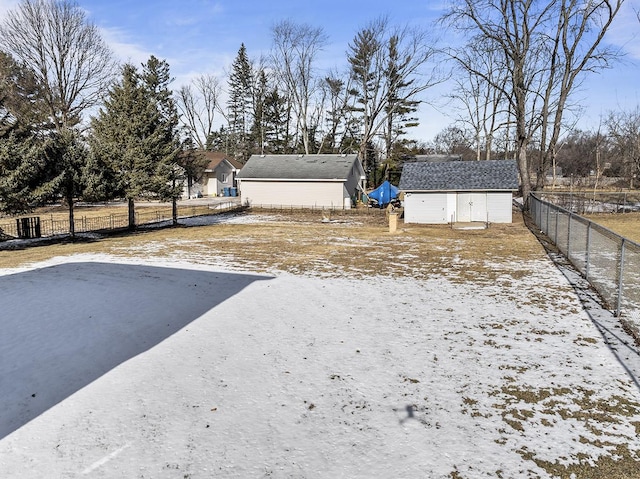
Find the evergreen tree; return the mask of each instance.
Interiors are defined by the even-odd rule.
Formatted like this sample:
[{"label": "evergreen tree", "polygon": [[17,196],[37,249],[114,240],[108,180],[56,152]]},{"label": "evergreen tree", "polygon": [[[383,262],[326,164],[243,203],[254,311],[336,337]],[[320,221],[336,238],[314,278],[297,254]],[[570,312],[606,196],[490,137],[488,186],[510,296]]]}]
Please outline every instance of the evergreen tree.
[{"label": "evergreen tree", "polygon": [[[92,172],[103,172],[101,179],[114,181],[99,191],[93,190],[92,193],[104,193],[109,198],[120,196],[127,200],[129,208],[129,229],[135,228],[135,200],[145,194],[156,192],[159,161],[164,156],[163,141],[166,137],[166,130],[159,127],[161,114],[155,99],[143,82],[137,69],[132,64],[126,64],[122,69],[122,78],[110,88],[104,106],[92,120],[92,134],[90,140],[92,152]],[[97,182],[95,177],[88,182],[95,186]]]},{"label": "evergreen tree", "polygon": [[39,132],[39,128],[46,123],[46,113],[40,86],[31,71],[18,63],[8,54],[0,51],[0,211],[10,214],[21,214],[30,211],[43,197],[38,198],[34,192],[45,182],[51,178],[51,168],[45,146],[45,136]]},{"label": "evergreen tree", "polygon": [[[407,128],[418,126],[417,118],[412,116],[418,109],[419,101],[403,97],[402,93],[414,83],[415,79],[408,79],[399,73],[405,69],[407,64],[412,59],[409,57],[401,58],[398,49],[398,43],[399,39],[397,35],[392,35],[389,40],[387,65],[385,76],[388,83],[387,98],[385,107],[386,119],[386,127],[384,133],[386,160],[390,160],[394,155],[394,146],[398,146],[400,138],[405,135]],[[401,149],[396,153],[401,154]]]},{"label": "evergreen tree", "polygon": [[286,99],[280,95],[277,88],[274,88],[265,95],[263,110],[264,146],[265,151],[271,154],[283,154],[289,152],[289,137],[287,128],[290,111],[287,107],[288,103]]},{"label": "evergreen tree", "polygon": [[32,136],[25,137],[12,133],[0,139],[0,211],[11,214],[21,214],[30,211],[36,204],[36,200],[33,194],[46,170],[47,163],[41,143],[38,139]]},{"label": "evergreen tree", "polygon": [[11,133],[26,134],[33,130],[35,126],[42,125],[46,120],[45,105],[41,86],[34,75],[29,69],[19,64],[7,53],[0,51],[0,138],[4,138]]},{"label": "evergreen tree", "polygon": [[232,65],[228,83],[229,87],[228,114],[229,132],[229,148],[226,152],[236,159],[243,162],[247,160],[250,154],[250,142],[249,133],[253,126],[251,120],[251,110],[253,97],[252,88],[252,68],[248,58],[245,45],[242,44]]},{"label": "evergreen tree", "polygon": [[264,153],[266,137],[266,119],[265,104],[268,91],[268,80],[264,69],[260,69],[253,89],[252,101],[253,99],[253,119],[251,131],[251,136],[253,140],[254,146],[253,150],[262,154]]},{"label": "evergreen tree", "polygon": [[153,136],[156,143],[151,145],[148,154],[152,157],[152,161],[156,166],[152,180],[151,189],[161,200],[168,200],[172,201],[173,223],[177,225],[177,199],[182,195],[184,179],[184,170],[179,164],[180,145],[178,128],[179,120],[178,110],[169,86],[172,80],[169,65],[166,61],[158,59],[152,55],[143,68],[141,78],[158,114],[156,118],[157,123],[154,128],[157,134]]}]

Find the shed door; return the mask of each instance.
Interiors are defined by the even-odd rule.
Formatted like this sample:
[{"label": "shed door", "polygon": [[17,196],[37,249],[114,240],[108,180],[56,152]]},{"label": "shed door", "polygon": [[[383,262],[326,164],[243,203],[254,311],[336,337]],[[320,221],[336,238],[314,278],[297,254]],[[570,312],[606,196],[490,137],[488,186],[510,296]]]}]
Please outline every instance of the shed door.
[{"label": "shed door", "polygon": [[405,206],[405,223],[448,224],[447,193],[407,193],[404,200]]},{"label": "shed door", "polygon": [[487,221],[487,193],[458,193],[457,197],[456,218],[458,222],[471,222],[478,221],[483,222]]}]

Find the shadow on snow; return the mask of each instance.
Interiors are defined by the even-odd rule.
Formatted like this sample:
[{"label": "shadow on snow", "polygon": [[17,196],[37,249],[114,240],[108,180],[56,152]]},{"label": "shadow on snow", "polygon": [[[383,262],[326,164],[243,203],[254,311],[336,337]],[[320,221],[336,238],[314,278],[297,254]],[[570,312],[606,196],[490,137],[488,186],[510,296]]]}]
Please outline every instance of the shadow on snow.
[{"label": "shadow on snow", "polygon": [[640,390],[640,347],[635,343],[634,338],[625,331],[619,319],[615,317],[612,311],[606,309],[604,302],[592,286],[557,248],[550,239],[536,227],[535,223],[525,216],[525,220],[528,227],[544,248],[548,256],[572,286],[580,301],[583,308],[611,351],[637,388]]},{"label": "shadow on snow", "polygon": [[150,349],[255,281],[269,278],[264,276],[198,271],[158,267],[87,262],[63,264],[0,277],[0,402],[4,405],[0,414],[0,438],[4,437],[125,361]]}]

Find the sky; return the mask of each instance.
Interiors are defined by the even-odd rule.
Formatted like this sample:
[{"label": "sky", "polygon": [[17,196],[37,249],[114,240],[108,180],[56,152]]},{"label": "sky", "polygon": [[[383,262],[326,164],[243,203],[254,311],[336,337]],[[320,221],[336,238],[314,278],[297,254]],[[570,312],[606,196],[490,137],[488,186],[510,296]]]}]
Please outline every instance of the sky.
[{"label": "sky", "polygon": [[[271,45],[271,26],[286,19],[323,28],[329,41],[317,60],[320,69],[343,69],[346,62],[346,49],[356,32],[381,15],[388,15],[392,24],[418,26],[435,33],[433,23],[444,11],[447,1],[383,0],[351,0],[347,2],[334,0],[301,2],[290,0],[259,1],[161,0],[156,1],[104,0],[77,0],[80,7],[86,10],[89,20],[97,25],[118,59],[139,65],[153,55],[168,62],[175,80],[172,86],[176,90],[201,74],[212,74],[224,79],[242,43],[246,46],[249,57],[255,59],[267,54]],[[601,117],[615,109],[633,109],[640,101],[637,78],[640,71],[640,44],[637,40],[640,24],[633,10],[640,10],[640,0],[627,0],[607,38],[626,53],[624,62],[587,80],[580,95],[586,110],[581,116],[579,127],[591,129],[597,128]],[[452,84],[447,83],[425,91],[419,113],[421,124],[410,136],[426,141],[453,122],[455,114],[443,101]],[[0,0],[0,18],[10,9],[17,5],[17,0]]]}]

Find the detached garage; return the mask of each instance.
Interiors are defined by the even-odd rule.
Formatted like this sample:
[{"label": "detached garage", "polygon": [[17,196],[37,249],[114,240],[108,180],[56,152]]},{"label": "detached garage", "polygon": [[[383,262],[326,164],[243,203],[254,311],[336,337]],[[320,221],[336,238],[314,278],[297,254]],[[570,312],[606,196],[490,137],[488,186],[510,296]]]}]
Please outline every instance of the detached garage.
[{"label": "detached garage", "polygon": [[363,189],[365,175],[361,162],[356,155],[252,155],[237,176],[242,203],[255,207],[279,207],[286,206],[308,208],[351,208],[353,201]]},{"label": "detached garage", "polygon": [[399,188],[404,194],[404,223],[444,224],[462,222],[512,223],[512,205],[513,193],[519,189],[519,184],[516,160],[488,160],[483,161],[416,162],[403,165]]}]

